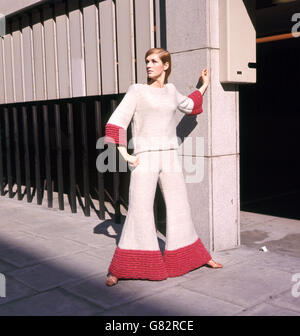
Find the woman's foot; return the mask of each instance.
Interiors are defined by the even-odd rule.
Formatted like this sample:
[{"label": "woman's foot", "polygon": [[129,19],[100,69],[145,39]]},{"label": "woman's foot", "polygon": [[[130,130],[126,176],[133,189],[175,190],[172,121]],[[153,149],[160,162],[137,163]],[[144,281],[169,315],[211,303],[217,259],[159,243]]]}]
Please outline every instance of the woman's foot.
[{"label": "woman's foot", "polygon": [[118,283],[118,279],[117,277],[110,274],[109,274],[106,281],[106,285],[109,286],[113,286],[117,284]]},{"label": "woman's foot", "polygon": [[223,265],[214,261],[212,258],[210,261],[208,261],[206,265],[207,265],[212,268],[223,268]]}]

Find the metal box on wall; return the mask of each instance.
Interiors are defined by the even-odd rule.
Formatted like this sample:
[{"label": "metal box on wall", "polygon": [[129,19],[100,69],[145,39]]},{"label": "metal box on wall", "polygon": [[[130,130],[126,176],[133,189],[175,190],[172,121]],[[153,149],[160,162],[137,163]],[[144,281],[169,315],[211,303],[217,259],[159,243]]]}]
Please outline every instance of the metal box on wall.
[{"label": "metal box on wall", "polygon": [[219,26],[220,48],[220,83],[256,83],[256,31],[251,21],[244,3],[243,0],[219,0]]}]

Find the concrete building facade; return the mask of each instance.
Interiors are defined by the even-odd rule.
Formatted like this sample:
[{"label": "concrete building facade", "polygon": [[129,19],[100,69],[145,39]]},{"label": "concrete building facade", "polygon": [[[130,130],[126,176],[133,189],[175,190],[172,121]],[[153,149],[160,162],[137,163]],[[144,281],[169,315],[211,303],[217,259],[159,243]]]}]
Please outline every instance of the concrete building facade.
[{"label": "concrete building facade", "polygon": [[[0,11],[9,21],[8,31],[0,39],[0,107],[9,104],[85,97],[123,94],[130,84],[147,82],[143,56],[148,48],[155,47],[165,47],[172,55],[172,72],[169,78],[183,94],[187,94],[197,88],[201,69],[208,68],[212,81],[204,97],[204,112],[196,118],[187,118],[178,112],[178,137],[182,139],[182,158],[188,160],[192,166],[200,169],[203,176],[196,181],[192,181],[190,172],[185,172],[193,220],[200,237],[212,252],[237,247],[240,243],[240,166],[239,83],[234,82],[225,84],[220,82],[220,21],[223,14],[220,10],[220,2],[216,0],[110,0],[101,1],[85,0],[34,1],[27,0],[10,2],[1,0]],[[254,1],[231,0],[237,1],[246,8],[252,21],[251,11],[255,6]],[[183,146],[188,137],[194,145],[187,149]],[[200,145],[196,146],[198,140]]]}]

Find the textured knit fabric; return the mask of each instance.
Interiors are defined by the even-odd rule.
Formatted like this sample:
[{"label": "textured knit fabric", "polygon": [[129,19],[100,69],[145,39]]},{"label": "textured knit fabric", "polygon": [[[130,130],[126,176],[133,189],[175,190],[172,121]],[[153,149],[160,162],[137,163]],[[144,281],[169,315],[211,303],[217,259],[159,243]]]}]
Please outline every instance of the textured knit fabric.
[{"label": "textured knit fabric", "polygon": [[[108,271],[119,278],[160,280],[184,274],[207,263],[212,258],[198,237],[193,224],[181,162],[177,150],[166,150],[164,151],[150,151],[137,154],[141,163],[132,170],[129,191],[129,206],[119,243]],[[167,214],[166,221],[166,239],[164,257],[160,252],[154,219],[153,206],[157,182],[159,183],[165,201]]]},{"label": "textured knit fabric", "polygon": [[129,250],[121,249],[117,246],[113,259],[109,268],[109,272],[119,278],[127,279],[131,279],[164,280],[168,278],[168,274],[162,255],[160,251],[149,251]]},{"label": "textured knit fabric", "polygon": [[174,277],[182,275],[203,265],[207,263],[212,258],[208,252],[205,248],[200,239],[198,239],[193,243],[173,251],[166,250],[164,254],[164,258],[166,270],[168,274],[168,277]]},{"label": "textured knit fabric", "polygon": [[[202,107],[203,97],[199,90],[192,92],[189,96],[185,96],[179,93],[173,83],[168,83],[162,88],[155,88],[146,84],[134,84],[130,85],[124,97],[109,119],[106,126],[106,134],[105,141],[127,146],[134,149],[134,154],[151,150],[159,150],[174,149],[178,148],[178,140],[176,134],[176,123],[175,114],[177,110],[188,115],[194,115],[202,112]],[[126,134],[130,121],[132,124],[132,143],[127,143]]]},{"label": "textured knit fabric", "polygon": [[[173,84],[169,83],[162,88],[155,88],[145,84],[134,84],[129,87],[123,99],[109,119],[106,125],[106,142],[127,146],[134,149],[134,154],[139,157],[139,165],[131,169],[131,174],[129,190],[129,205],[127,214],[120,239],[109,268],[109,272],[119,278],[136,279],[163,280],[169,277],[179,276],[205,264],[212,258],[201,242],[195,230],[192,219],[182,167],[178,153],[178,141],[176,135],[177,122],[175,116],[176,110],[189,115],[196,115],[202,112],[203,97],[199,90],[192,92],[188,97],[179,93]],[[160,252],[154,219],[153,206],[158,181],[166,206],[167,213],[166,224],[166,241],[164,255]],[[127,143],[127,128],[132,123],[133,144]]]}]

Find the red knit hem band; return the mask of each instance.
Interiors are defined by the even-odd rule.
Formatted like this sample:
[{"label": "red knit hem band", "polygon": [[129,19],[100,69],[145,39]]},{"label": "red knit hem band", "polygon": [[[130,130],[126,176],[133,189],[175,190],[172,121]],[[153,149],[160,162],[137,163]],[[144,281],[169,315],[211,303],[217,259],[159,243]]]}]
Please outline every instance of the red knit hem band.
[{"label": "red knit hem band", "polygon": [[202,243],[200,239],[197,239],[193,244],[174,250],[170,251],[166,250],[164,254],[164,258],[165,264],[169,277],[174,277],[182,275],[201,266],[205,265],[208,261],[212,259],[210,255]]},{"label": "red knit hem band", "polygon": [[199,90],[195,90],[195,91],[191,93],[188,97],[192,99],[194,103],[194,107],[190,115],[196,115],[201,113],[202,111],[203,113],[202,103],[203,105],[203,97],[200,91]]},{"label": "red knit hem band", "polygon": [[111,143],[118,144],[122,145],[127,146],[127,131],[123,128],[119,126],[112,124],[107,123],[105,127],[105,140],[104,138],[105,143]]},{"label": "red knit hem band", "polygon": [[119,278],[128,279],[136,279],[159,280],[164,280],[168,278],[168,275],[164,263],[162,255],[160,251],[127,250],[117,247],[114,254],[112,261],[109,268],[109,273]]}]

